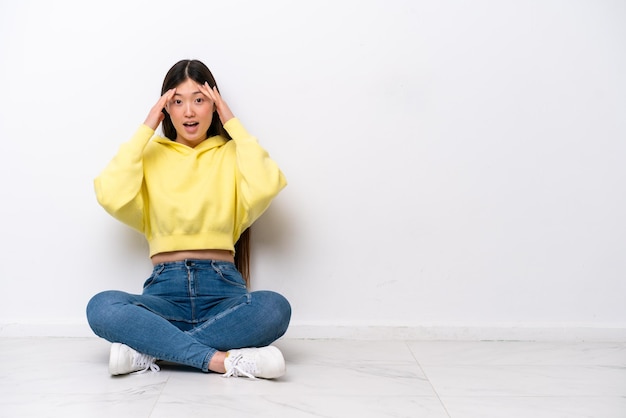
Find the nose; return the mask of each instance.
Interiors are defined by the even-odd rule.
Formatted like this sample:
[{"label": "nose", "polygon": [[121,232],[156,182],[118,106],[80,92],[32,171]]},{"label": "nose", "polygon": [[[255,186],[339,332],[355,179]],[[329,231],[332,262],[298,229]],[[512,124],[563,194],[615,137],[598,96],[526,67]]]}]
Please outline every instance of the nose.
[{"label": "nose", "polygon": [[192,105],[191,103],[187,103],[185,106],[184,113],[185,116],[193,116],[194,114],[193,110]]}]

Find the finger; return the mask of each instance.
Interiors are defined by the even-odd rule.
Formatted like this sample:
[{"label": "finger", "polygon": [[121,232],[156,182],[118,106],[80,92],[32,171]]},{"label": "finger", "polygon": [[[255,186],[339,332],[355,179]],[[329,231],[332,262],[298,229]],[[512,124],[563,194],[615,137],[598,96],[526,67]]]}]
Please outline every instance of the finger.
[{"label": "finger", "polygon": [[199,85],[200,88],[204,95],[211,99],[214,102],[218,101],[217,100],[217,98],[213,91],[211,89],[207,81],[203,85]]},{"label": "finger", "polygon": [[221,95],[220,94],[217,88],[217,86],[213,86],[213,89],[212,87],[211,91],[215,96],[218,100],[222,101]]},{"label": "finger", "polygon": [[207,82],[206,82],[202,84],[198,83],[197,85],[201,92],[208,97],[209,97],[208,91],[210,90],[207,87]]},{"label": "finger", "polygon": [[164,93],[161,97],[157,103],[157,107],[161,108],[167,108],[176,91],[176,88],[173,88]]},{"label": "finger", "polygon": [[169,90],[162,96],[163,101],[165,102],[169,102],[172,98],[174,95],[176,91],[176,88],[173,88]]}]

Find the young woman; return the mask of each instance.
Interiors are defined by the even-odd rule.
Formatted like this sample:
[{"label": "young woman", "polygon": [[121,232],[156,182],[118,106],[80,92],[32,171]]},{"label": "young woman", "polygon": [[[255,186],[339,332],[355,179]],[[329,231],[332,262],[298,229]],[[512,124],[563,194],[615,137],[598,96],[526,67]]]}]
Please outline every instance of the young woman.
[{"label": "young woman", "polygon": [[[132,138],[121,146],[118,153],[95,180],[96,198],[108,213],[145,235],[154,267],[151,276],[145,281],[142,295],[134,295],[119,291],[105,291],[93,297],[87,307],[87,317],[91,328],[99,336],[113,343],[110,352],[109,371],[115,375],[150,369],[158,372],[157,359],[191,366],[206,372],[213,371],[229,376],[275,378],[285,374],[285,363],[281,353],[272,343],[286,332],[291,314],[290,304],[282,295],[268,291],[248,292],[248,229],[286,184],[283,174],[268,154],[246,130],[222,98],[210,70],[199,60],[183,60],[173,65],[164,79],[161,96]],[[161,122],[164,138],[154,134]]]}]

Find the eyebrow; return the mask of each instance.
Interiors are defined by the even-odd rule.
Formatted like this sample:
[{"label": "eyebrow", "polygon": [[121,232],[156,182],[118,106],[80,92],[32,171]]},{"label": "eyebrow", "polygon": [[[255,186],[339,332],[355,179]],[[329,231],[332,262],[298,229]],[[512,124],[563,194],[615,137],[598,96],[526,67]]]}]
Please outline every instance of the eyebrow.
[{"label": "eyebrow", "polygon": [[[203,94],[202,92],[198,90],[198,91],[193,92],[189,95]],[[183,95],[179,93],[175,93],[174,96],[181,96]]]}]

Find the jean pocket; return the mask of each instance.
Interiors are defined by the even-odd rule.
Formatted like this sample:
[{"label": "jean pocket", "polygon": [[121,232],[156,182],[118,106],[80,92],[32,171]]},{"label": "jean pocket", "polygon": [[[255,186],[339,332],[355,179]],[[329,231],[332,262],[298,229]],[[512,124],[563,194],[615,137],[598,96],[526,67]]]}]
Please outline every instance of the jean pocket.
[{"label": "jean pocket", "polygon": [[245,289],[246,287],[246,283],[240,272],[236,268],[234,264],[230,263],[224,263],[222,264],[214,264],[213,267],[218,276],[222,281],[234,286]]},{"label": "jean pocket", "polygon": [[144,290],[148,288],[155,283],[160,275],[163,271],[165,267],[164,265],[158,265],[153,269],[152,273],[145,282],[144,281],[143,288]]}]

